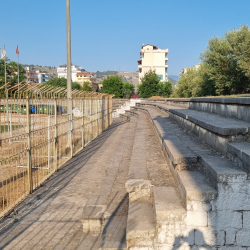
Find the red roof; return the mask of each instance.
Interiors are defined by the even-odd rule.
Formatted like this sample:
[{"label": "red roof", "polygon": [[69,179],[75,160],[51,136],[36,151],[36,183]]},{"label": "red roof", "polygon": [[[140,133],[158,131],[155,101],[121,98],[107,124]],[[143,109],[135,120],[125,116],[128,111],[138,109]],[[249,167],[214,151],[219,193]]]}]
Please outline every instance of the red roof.
[{"label": "red roof", "polygon": [[78,71],[77,76],[81,76],[79,75],[84,76],[93,75],[93,73],[87,72],[79,72]]}]

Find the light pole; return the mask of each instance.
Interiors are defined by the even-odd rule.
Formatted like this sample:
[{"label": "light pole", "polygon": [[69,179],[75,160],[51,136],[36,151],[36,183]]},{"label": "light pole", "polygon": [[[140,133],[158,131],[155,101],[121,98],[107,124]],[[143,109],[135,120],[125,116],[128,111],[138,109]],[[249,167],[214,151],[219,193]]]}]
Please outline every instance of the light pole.
[{"label": "light pole", "polygon": [[70,0],[66,0],[67,18],[67,98],[70,99],[72,98],[71,91],[72,87],[71,76],[71,32],[70,9]]},{"label": "light pole", "polygon": [[67,78],[67,110],[69,122],[68,125],[69,123],[68,132],[69,130],[68,137],[68,147],[70,147],[71,149],[71,155],[72,157],[72,128],[73,123],[72,118],[73,120],[72,113],[72,91],[71,72],[71,33],[70,14],[70,0],[66,0],[66,11],[67,21],[66,19],[67,24],[67,28],[66,32],[67,36]]}]

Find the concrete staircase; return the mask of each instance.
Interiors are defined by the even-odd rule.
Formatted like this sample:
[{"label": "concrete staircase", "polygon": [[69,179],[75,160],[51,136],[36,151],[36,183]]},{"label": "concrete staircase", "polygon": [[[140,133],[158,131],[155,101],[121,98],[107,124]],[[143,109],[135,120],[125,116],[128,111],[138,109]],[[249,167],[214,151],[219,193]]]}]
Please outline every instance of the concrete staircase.
[{"label": "concrete staircase", "polygon": [[[181,249],[250,250],[250,183],[249,179],[250,159],[250,101],[219,99],[218,100],[207,98],[195,100],[185,99],[152,101],[144,100],[128,110],[126,114],[137,121],[133,128],[133,146],[131,150],[128,166],[127,178],[124,184],[128,193],[127,214],[120,217],[106,215],[100,207],[96,207],[96,214],[101,218],[98,223],[98,232],[102,232],[102,239],[99,249],[166,250]],[[151,139],[152,135],[149,131],[154,129],[162,148],[155,150],[155,145]],[[113,179],[107,181],[101,189],[113,185]],[[96,223],[92,225],[94,229],[86,229],[95,232]],[[164,173],[162,169],[169,171],[169,175]],[[113,235],[117,235],[115,242]],[[163,182],[166,177],[168,181]],[[112,165],[112,169],[117,167]],[[84,221],[89,221],[90,217]]]},{"label": "concrete staircase", "polygon": [[[191,247],[204,247],[204,249],[245,249],[250,246],[249,227],[245,225],[250,222],[249,212],[250,208],[249,171],[250,157],[249,130],[250,125],[245,116],[242,120],[229,117],[225,111],[225,116],[215,113],[183,108],[186,104],[178,103],[174,106],[161,102],[142,102],[137,109],[148,113],[158,135],[169,166],[175,179],[185,212],[181,213],[184,219],[175,220],[174,223],[165,222],[161,219],[155,224],[163,230],[157,230],[152,249],[178,249],[178,244],[185,248],[180,249],[191,249]],[[168,203],[169,205],[176,199],[172,198]],[[176,217],[172,213],[169,218]],[[162,198],[161,203],[168,198]],[[195,106],[188,105],[194,109]],[[142,246],[137,245],[138,249]]]},{"label": "concrete staircase", "polygon": [[114,99],[112,100],[113,104],[112,109],[113,107],[112,113],[112,117],[115,118],[119,117],[121,113],[122,114],[125,114],[126,111],[129,111],[131,107],[135,107],[136,105],[136,103],[140,103],[142,101],[139,99]]}]

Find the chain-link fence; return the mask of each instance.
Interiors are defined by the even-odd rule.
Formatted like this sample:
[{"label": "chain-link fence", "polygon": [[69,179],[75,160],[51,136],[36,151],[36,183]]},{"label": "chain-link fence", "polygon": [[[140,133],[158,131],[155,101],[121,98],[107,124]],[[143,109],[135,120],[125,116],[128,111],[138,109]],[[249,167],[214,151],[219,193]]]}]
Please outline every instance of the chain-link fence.
[{"label": "chain-link fence", "polygon": [[[36,188],[67,161],[70,159],[93,139],[97,137],[101,132],[112,124],[112,95],[93,94],[93,97],[75,97],[71,99],[61,98],[34,98],[30,97],[24,98],[0,98],[0,184],[0,217],[4,216],[13,209],[15,205],[23,199]],[[68,108],[72,109],[72,112],[68,112]]]}]

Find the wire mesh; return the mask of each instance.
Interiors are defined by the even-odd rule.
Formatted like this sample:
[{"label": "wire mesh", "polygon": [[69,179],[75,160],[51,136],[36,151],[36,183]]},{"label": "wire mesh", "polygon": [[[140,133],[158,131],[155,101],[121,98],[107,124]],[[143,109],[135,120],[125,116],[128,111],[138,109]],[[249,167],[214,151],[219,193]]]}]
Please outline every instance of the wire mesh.
[{"label": "wire mesh", "polygon": [[[60,97],[59,94],[63,92],[62,88],[57,89],[57,97],[56,99],[51,88],[45,90],[36,86],[31,87],[24,85],[23,90],[17,94],[9,90],[6,99],[5,95],[1,95],[0,100],[0,208],[0,218],[8,213],[22,200],[30,193],[41,185],[47,178],[61,167],[66,162],[70,159],[92,140],[98,136],[102,131],[110,126],[112,122],[112,96],[108,95],[93,93],[88,94],[81,92],[75,94],[72,99],[68,100],[65,96]],[[68,107],[70,101],[72,105],[72,112],[69,112]]]}]

